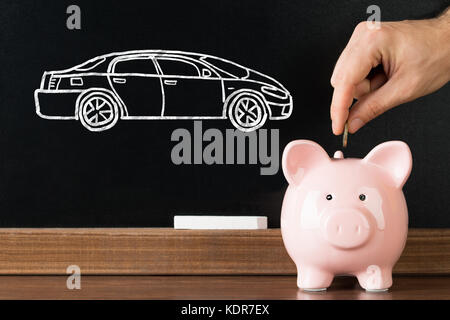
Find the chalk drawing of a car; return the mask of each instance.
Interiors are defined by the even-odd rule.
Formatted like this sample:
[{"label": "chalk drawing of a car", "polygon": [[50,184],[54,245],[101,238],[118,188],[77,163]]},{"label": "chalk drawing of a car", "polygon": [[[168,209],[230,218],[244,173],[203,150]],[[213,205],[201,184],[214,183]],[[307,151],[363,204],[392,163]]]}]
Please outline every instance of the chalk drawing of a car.
[{"label": "chalk drawing of a car", "polygon": [[234,127],[247,133],[263,126],[267,119],[280,120],[288,118],[292,111],[293,100],[288,90],[275,79],[256,71],[227,60],[209,55],[179,51],[153,50],[140,50],[107,54],[96,57],[69,69],[44,72],[39,89],[35,90],[34,96],[37,115],[45,119],[60,120],[79,120],[88,130],[96,132],[107,130],[115,125],[119,119],[130,120],[202,119],[229,119]]}]

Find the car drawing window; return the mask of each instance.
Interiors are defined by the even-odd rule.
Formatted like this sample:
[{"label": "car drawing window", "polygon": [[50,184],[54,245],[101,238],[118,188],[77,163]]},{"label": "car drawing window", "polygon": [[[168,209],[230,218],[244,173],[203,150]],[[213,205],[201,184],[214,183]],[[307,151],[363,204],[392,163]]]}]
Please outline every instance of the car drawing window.
[{"label": "car drawing window", "polygon": [[133,74],[147,74],[154,75],[158,74],[156,67],[153,61],[148,57],[143,57],[141,58],[132,58],[120,60],[115,63],[114,69],[114,73]]},{"label": "car drawing window", "polygon": [[101,59],[90,60],[76,67],[76,70],[81,71],[88,71],[93,69],[105,61],[105,58],[99,58]]},{"label": "car drawing window", "polygon": [[234,63],[221,59],[213,57],[205,56],[207,57],[202,57],[201,60],[207,63],[217,69],[225,73],[230,76],[237,78],[246,78],[248,75],[248,69],[245,68]]},{"label": "car drawing window", "polygon": [[162,71],[163,75],[172,76],[182,76],[199,77],[200,75],[199,71],[196,65],[190,62],[178,59],[170,58],[157,58],[158,63]]}]

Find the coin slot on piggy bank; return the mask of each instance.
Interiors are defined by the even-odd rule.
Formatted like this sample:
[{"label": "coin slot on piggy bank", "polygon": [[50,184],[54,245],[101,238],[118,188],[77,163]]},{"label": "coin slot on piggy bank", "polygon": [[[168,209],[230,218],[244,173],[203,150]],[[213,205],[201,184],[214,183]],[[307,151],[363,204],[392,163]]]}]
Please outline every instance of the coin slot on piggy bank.
[{"label": "coin slot on piggy bank", "polygon": [[385,142],[377,146],[362,159],[344,158],[343,152],[337,151],[331,159],[324,149],[316,143],[308,140],[297,140],[288,144],[284,150],[282,162],[284,174],[289,184],[283,202],[281,216],[281,228],[284,244],[298,271],[297,286],[303,290],[312,291],[324,290],[330,286],[335,275],[343,274],[356,276],[361,287],[369,291],[386,291],[392,284],[392,269],[404,249],[408,228],[408,211],[402,188],[409,176],[412,166],[412,157],[409,147],[404,142],[398,141]]}]

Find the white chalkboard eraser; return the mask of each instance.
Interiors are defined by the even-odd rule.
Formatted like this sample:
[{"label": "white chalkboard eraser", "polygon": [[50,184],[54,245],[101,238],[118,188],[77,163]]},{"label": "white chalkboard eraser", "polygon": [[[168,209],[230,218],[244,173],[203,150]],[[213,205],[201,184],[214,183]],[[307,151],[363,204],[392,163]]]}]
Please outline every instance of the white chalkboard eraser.
[{"label": "white chalkboard eraser", "polygon": [[174,218],[174,228],[177,229],[243,229],[267,229],[267,216],[228,216],[184,215],[176,215]]}]

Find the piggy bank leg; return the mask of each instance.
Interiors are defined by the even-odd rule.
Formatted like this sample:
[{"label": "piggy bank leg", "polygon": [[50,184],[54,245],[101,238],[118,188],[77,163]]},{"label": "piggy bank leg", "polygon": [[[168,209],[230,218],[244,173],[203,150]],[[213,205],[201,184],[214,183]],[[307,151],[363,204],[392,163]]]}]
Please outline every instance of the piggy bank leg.
[{"label": "piggy bank leg", "polygon": [[334,275],[328,272],[323,271],[317,268],[309,266],[297,266],[298,277],[297,278],[297,286],[301,289],[307,291],[321,291],[326,290],[330,286],[333,279]]},{"label": "piggy bank leg", "polygon": [[392,267],[380,267],[376,265],[369,265],[367,269],[361,272],[356,275],[361,286],[368,291],[376,292],[380,292],[387,291],[392,285]]}]

